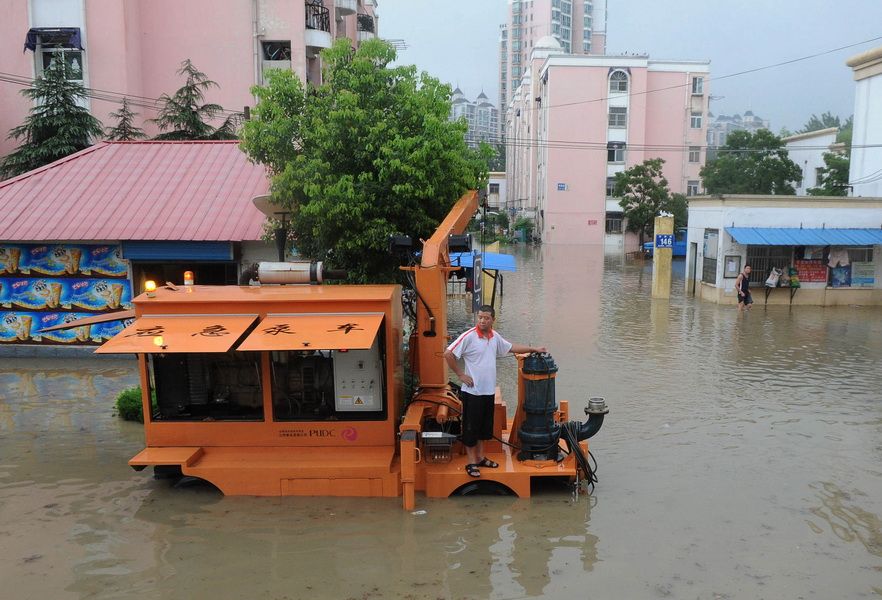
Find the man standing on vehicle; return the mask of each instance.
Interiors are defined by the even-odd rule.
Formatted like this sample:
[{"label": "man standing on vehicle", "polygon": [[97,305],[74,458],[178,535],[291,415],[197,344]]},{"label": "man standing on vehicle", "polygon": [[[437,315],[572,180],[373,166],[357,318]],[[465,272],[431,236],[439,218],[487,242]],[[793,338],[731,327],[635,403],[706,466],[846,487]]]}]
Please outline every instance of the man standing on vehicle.
[{"label": "man standing on vehicle", "polygon": [[[476,325],[459,336],[445,351],[444,358],[463,384],[459,394],[463,406],[461,439],[466,448],[468,460],[465,471],[472,477],[480,477],[479,467],[498,468],[499,464],[484,456],[483,441],[492,439],[494,404],[496,381],[496,359],[510,353],[546,352],[546,347],[532,347],[508,342],[492,328],[495,318],[495,312],[492,306],[484,305],[478,309]],[[465,370],[459,368],[458,359],[463,359]]]},{"label": "man standing on vehicle", "polygon": [[743,270],[736,279],[735,286],[738,296],[738,311],[748,310],[749,311],[753,303],[753,301],[749,289],[749,277],[752,269],[750,265],[745,265]]}]

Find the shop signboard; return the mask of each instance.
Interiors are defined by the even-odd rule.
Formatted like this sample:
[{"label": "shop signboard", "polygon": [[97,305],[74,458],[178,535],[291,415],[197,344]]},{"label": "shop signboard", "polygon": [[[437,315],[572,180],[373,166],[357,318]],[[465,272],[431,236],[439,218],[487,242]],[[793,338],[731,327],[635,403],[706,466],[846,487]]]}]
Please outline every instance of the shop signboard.
[{"label": "shop signboard", "polygon": [[794,261],[794,265],[797,270],[798,276],[801,283],[826,283],[828,280],[827,267],[823,260],[798,259]]},{"label": "shop signboard", "polygon": [[0,343],[13,343],[70,344],[74,345],[93,344],[100,344],[114,336],[131,323],[132,319],[95,324],[47,332],[40,331],[52,326],[71,322],[75,320],[93,315],[86,313],[69,312],[65,313],[49,312],[14,311],[2,311],[0,321]]},{"label": "shop signboard", "polygon": [[851,262],[851,287],[875,287],[875,264],[871,262]]},{"label": "shop signboard", "polygon": [[118,321],[41,334],[43,328],[70,322],[79,318],[105,312],[132,308],[132,289],[128,279],[129,263],[122,258],[119,245],[51,244],[0,244],[0,343],[81,344],[99,344],[123,329],[123,323]]}]

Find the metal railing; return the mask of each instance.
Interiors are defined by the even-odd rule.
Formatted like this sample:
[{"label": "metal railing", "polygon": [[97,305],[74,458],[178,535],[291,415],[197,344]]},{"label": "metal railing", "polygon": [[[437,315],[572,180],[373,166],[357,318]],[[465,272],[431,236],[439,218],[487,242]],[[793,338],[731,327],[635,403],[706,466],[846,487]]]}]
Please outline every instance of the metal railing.
[{"label": "metal railing", "polygon": [[357,14],[357,30],[363,32],[375,33],[375,27],[374,20],[372,16],[367,14]]},{"label": "metal railing", "polygon": [[330,32],[330,10],[323,5],[322,0],[307,0],[305,7],[306,12],[305,17],[306,28],[309,29]]}]

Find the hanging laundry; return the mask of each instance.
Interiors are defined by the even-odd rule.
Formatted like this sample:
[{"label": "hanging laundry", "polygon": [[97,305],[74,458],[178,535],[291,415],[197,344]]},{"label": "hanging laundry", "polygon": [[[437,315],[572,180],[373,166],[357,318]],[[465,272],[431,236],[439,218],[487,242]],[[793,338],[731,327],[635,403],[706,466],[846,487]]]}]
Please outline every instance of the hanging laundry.
[{"label": "hanging laundry", "polygon": [[831,249],[828,260],[828,266],[833,268],[839,265],[844,266],[849,266],[849,258],[847,249],[843,248],[837,248],[835,249]]}]

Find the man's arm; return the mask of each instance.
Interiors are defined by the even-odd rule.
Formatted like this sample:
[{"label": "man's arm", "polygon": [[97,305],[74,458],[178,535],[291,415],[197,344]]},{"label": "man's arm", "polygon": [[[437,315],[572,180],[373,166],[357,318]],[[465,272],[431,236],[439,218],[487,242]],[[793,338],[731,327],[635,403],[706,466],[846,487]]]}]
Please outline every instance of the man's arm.
[{"label": "man's arm", "polygon": [[457,376],[461,382],[469,386],[475,385],[472,377],[466,374],[460,369],[456,356],[450,350],[446,350],[443,355],[449,367]]},{"label": "man's arm", "polygon": [[534,347],[518,344],[512,343],[511,349],[509,351],[510,353],[517,354],[524,354],[528,353],[537,352],[542,353],[547,352],[547,348],[544,346]]},{"label": "man's arm", "polygon": [[736,278],[735,285],[738,297],[742,296],[741,284],[742,278],[743,280],[744,274],[740,273],[738,277]]}]

